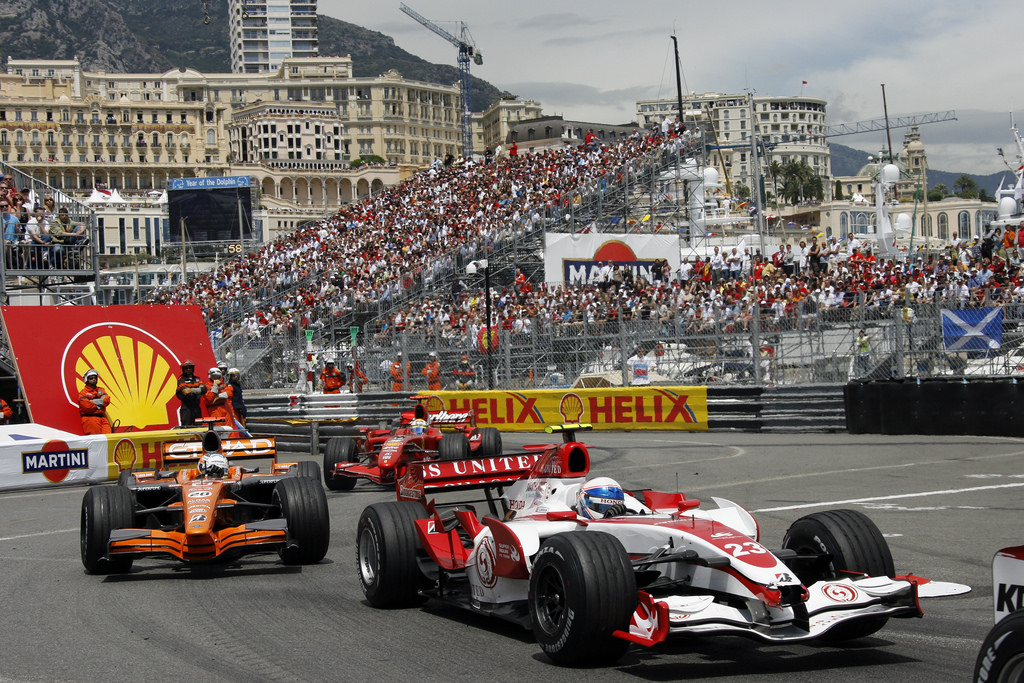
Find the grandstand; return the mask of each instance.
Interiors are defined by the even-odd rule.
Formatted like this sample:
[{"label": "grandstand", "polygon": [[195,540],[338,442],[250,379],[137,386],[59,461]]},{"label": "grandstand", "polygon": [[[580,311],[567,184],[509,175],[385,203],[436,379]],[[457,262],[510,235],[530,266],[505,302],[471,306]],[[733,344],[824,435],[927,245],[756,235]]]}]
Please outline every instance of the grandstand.
[{"label": "grandstand", "polygon": [[[621,235],[640,232],[675,235],[684,254],[710,254],[703,223],[693,222],[693,205],[704,202],[686,182],[676,182],[701,154],[700,136],[676,130],[665,136],[641,134],[609,144],[576,146],[478,163],[435,164],[410,179],[185,282],[149,285],[148,302],[200,305],[216,354],[241,370],[249,388],[302,387],[308,355],[358,361],[377,390],[391,388],[386,372],[399,351],[413,363],[410,390],[426,387],[418,374],[430,351],[436,352],[446,376],[463,353],[480,369],[491,367],[495,388],[564,387],[585,376],[612,384],[628,382],[627,360],[641,347],[657,365],[657,380],[667,384],[740,383],[838,383],[855,376],[879,378],[966,373],[999,374],[1015,371],[1021,306],[1006,306],[1000,347],[991,352],[950,355],[944,347],[940,318],[943,307],[1001,306],[1024,299],[1017,257],[994,259],[972,251],[962,263],[949,254],[927,254],[927,260],[897,264],[857,258],[820,264],[803,259],[770,276],[761,272],[761,258],[745,253],[742,274],[711,275],[707,258],[696,261],[693,273],[659,272],[653,278],[571,286],[544,280],[545,233]],[[492,326],[498,329],[498,343],[487,351],[481,341],[487,322],[483,277],[467,274],[468,263],[487,258]],[[855,365],[854,335],[864,327],[875,339],[867,364]],[[987,273],[985,279],[966,281],[971,264]]]}]

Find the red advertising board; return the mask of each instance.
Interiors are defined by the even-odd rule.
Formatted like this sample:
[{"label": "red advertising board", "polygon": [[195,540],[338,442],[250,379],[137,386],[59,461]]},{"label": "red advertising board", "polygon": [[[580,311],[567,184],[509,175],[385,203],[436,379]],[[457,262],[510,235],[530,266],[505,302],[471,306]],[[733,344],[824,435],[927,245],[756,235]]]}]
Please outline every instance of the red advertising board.
[{"label": "red advertising board", "polygon": [[196,363],[197,374],[204,377],[206,369],[216,364],[200,308],[195,306],[125,306],[0,307],[0,311],[11,355],[32,421],[74,433],[81,433],[81,424],[77,403],[78,394],[84,385],[82,376],[87,369],[95,369],[99,375],[99,384],[112,398],[106,413],[117,431],[136,429],[163,429],[178,425],[177,411],[180,404],[174,395],[181,362],[188,359]]}]

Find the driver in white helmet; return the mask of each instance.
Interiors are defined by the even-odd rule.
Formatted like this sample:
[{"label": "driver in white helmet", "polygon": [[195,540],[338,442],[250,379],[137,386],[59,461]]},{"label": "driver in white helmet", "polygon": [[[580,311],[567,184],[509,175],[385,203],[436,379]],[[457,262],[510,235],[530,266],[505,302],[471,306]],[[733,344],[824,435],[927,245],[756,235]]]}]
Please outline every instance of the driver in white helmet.
[{"label": "driver in white helmet", "polygon": [[208,452],[203,455],[198,464],[197,468],[201,476],[216,478],[221,478],[227,476],[229,469],[229,464],[227,458],[222,453],[216,452]]},{"label": "driver in white helmet", "polygon": [[625,493],[621,486],[613,479],[606,477],[597,477],[586,482],[582,485],[577,496],[576,512],[581,516],[590,519],[606,519],[626,514]]}]

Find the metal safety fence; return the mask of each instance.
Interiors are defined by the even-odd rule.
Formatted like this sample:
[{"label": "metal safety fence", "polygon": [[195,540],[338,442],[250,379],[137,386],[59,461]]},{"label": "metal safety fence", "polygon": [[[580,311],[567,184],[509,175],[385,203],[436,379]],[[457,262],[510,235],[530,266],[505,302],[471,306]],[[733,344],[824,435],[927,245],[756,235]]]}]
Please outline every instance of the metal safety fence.
[{"label": "metal safety fence", "polygon": [[[246,346],[224,355],[229,364],[238,364],[232,353],[246,353],[245,387],[318,390],[316,378],[327,359],[335,360],[340,368],[356,362],[368,381],[365,391],[392,391],[395,383],[391,369],[401,352],[402,392],[428,389],[425,367],[434,353],[439,364],[442,388],[456,389],[455,370],[464,354],[476,372],[475,388],[511,389],[620,386],[634,383],[632,368],[637,361],[646,366],[648,381],[657,385],[706,384],[773,386],[844,383],[852,379],[955,377],[1015,375],[1024,367],[1024,303],[996,304],[983,308],[993,316],[985,328],[965,323],[950,332],[948,320],[944,329],[942,311],[982,311],[962,300],[880,304],[861,294],[845,305],[825,306],[810,296],[790,306],[680,306],[665,315],[617,309],[596,320],[577,313],[560,321],[541,317],[515,321],[511,328],[493,329],[489,351],[482,328],[455,329],[434,322],[403,331],[365,335],[358,329],[357,341],[325,337],[309,339],[298,329],[279,334],[257,333]],[[984,340],[982,347],[959,343],[966,336]]]}]

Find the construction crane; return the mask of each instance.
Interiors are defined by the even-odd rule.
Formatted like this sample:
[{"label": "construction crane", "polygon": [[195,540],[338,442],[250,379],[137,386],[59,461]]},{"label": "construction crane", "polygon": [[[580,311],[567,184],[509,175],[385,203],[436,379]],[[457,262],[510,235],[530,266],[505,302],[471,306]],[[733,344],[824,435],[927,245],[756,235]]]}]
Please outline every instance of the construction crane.
[{"label": "construction crane", "polygon": [[[888,120],[889,128],[901,128],[925,124],[957,120],[955,110],[936,112],[918,115],[894,117]],[[885,130],[887,126],[887,121],[883,118],[825,127],[824,137],[830,137]]]},{"label": "construction crane", "polygon": [[477,48],[469,32],[468,27],[464,22],[457,22],[460,28],[460,37],[455,36],[416,12],[405,4],[400,4],[401,11],[411,17],[419,23],[454,45],[459,49],[458,60],[460,80],[462,115],[461,123],[463,156],[468,159],[472,157],[473,151],[473,140],[471,100],[470,61],[480,66],[483,62],[482,55]]}]

